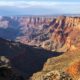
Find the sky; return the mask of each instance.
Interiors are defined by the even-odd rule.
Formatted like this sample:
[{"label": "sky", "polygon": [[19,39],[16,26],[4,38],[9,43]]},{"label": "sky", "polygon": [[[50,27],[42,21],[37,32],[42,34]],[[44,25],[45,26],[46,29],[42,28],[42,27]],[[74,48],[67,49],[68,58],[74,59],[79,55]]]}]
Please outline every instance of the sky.
[{"label": "sky", "polygon": [[5,16],[8,15],[6,16],[19,15],[55,15],[60,14],[58,15],[67,14],[80,14],[80,0],[0,0],[0,14],[1,16]]}]

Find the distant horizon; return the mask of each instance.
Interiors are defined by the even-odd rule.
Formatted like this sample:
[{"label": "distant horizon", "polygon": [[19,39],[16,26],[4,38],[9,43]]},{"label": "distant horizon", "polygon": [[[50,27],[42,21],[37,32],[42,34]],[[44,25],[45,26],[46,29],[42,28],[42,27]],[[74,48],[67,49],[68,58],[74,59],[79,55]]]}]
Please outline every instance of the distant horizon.
[{"label": "distant horizon", "polygon": [[45,15],[47,14],[43,15],[29,15],[31,14],[27,15],[28,14],[24,15],[0,15],[0,17],[8,17],[15,16],[13,17],[18,16],[18,17],[21,16],[31,16],[29,17],[34,16],[38,17],[37,16],[39,17],[40,16],[46,17],[55,16],[80,16],[80,14],[53,14]]}]

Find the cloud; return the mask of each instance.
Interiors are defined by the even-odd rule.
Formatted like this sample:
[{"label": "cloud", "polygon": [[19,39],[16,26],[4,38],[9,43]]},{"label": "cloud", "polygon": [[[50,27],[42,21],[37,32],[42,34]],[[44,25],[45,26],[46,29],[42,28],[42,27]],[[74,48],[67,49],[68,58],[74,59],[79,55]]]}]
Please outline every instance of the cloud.
[{"label": "cloud", "polygon": [[37,7],[46,8],[52,8],[50,9],[55,8],[63,7],[67,7],[70,6],[68,7],[72,6],[70,7],[74,6],[78,6],[79,8],[80,3],[76,2],[77,3],[73,2],[60,2],[46,1],[0,1],[0,7],[5,7],[5,6],[9,7],[13,7],[24,8],[35,7],[39,8]]},{"label": "cloud", "polygon": [[[41,13],[43,13],[48,14],[44,12],[52,11],[48,13],[54,13],[52,12],[56,13],[53,11],[56,11],[62,13],[78,13],[79,15],[80,11],[79,8],[80,10],[80,2],[61,2],[57,1],[59,2],[49,1],[9,1],[5,0],[7,1],[0,1],[0,5],[1,9],[3,7],[10,7],[11,8],[12,7],[18,9],[16,10],[21,9],[22,10],[23,9],[28,10],[29,9],[33,10],[34,13],[34,9],[39,10],[41,11],[40,9],[44,9],[42,11]],[[36,12],[37,14],[37,11]]]},{"label": "cloud", "polygon": [[34,7],[50,7],[56,4],[57,3],[53,2],[49,4],[50,3],[46,2],[41,1],[43,2],[35,1],[27,1],[29,2],[25,1],[0,1],[0,7],[8,6],[9,7],[16,7],[21,8]]}]

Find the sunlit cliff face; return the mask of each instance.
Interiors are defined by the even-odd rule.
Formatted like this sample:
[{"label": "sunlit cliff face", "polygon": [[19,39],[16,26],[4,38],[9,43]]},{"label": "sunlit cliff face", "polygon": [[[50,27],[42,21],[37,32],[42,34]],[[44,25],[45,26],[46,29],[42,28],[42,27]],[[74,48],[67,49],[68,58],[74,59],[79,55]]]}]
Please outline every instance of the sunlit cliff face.
[{"label": "sunlit cliff face", "polygon": [[[22,43],[30,45],[34,45],[45,48],[46,49],[54,51],[55,50],[62,51],[66,51],[71,48],[73,49],[77,49],[74,47],[79,47],[79,40],[80,36],[79,38],[80,30],[80,18],[78,17],[67,17],[63,16],[55,17],[51,16],[45,17],[47,16],[41,17],[34,16],[30,17],[16,17],[12,16],[10,17],[1,17],[0,20],[0,34],[1,34],[0,36],[4,38],[13,40],[20,41]],[[76,36],[77,34],[77,38]],[[78,44],[76,44],[77,42]]]}]

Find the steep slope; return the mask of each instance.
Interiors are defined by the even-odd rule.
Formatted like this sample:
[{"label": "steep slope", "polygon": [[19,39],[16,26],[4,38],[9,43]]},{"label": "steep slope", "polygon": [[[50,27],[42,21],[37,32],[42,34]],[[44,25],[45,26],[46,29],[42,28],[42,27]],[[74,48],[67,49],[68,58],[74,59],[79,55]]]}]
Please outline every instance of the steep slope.
[{"label": "steep slope", "polygon": [[[77,48],[75,47],[80,47],[80,35],[79,37],[80,33],[80,18],[78,17],[71,17],[61,16],[57,17],[49,16],[51,17],[39,16],[40,17],[36,16],[30,16],[32,17],[25,16],[17,17],[12,16],[10,17],[1,17],[0,20],[0,37],[2,37],[6,39],[14,40],[25,44],[32,45],[39,46],[45,49],[55,51],[65,52],[69,50],[70,48],[70,50],[74,50]],[[76,40],[75,38],[76,36]]]},{"label": "steep slope", "polygon": [[66,72],[72,76],[72,78],[73,76],[75,80],[76,80],[80,79],[80,60],[75,60],[72,64],[71,63],[69,67],[67,67]]},{"label": "steep slope", "polygon": [[[58,17],[2,17],[0,20],[1,24],[0,29],[1,31],[0,36],[7,39],[8,40],[5,40],[1,38],[0,41],[0,55],[5,56],[10,60],[11,66],[11,67],[16,68],[24,77],[25,75],[27,80],[28,80],[29,77],[31,77],[31,80],[43,80],[40,78],[42,78],[52,71],[55,73],[55,69],[56,70],[62,74],[62,72],[63,72],[69,75],[68,78],[69,76],[73,77],[70,79],[74,80],[78,80],[80,75],[80,74],[78,75],[80,67],[80,63],[75,61],[80,61],[80,18],[78,17],[70,17],[62,16]],[[74,64],[71,63],[73,62]],[[15,43],[14,41],[15,39]],[[23,43],[25,44],[22,44]]]},{"label": "steep slope", "polygon": [[70,49],[71,50],[76,49],[76,47],[79,47],[80,49],[80,39],[79,41],[80,35],[79,37],[80,33],[80,27],[79,29],[80,25],[80,18],[72,17],[61,17],[63,16],[56,18],[55,22],[55,26],[54,23],[50,25],[52,26],[50,27],[52,31],[53,29],[52,37],[51,35],[51,40],[50,40],[45,43],[44,44],[44,49],[45,47],[51,50],[53,50],[64,51],[64,52]]},{"label": "steep slope", "polygon": [[[25,77],[28,79],[30,77],[31,77],[32,74],[37,72],[41,70],[42,70],[44,64],[47,60],[49,58],[58,56],[62,54],[62,53],[48,51],[43,49],[39,47],[34,46],[30,46],[19,43],[12,41],[5,40],[0,38],[0,57],[1,55],[6,57],[9,59],[9,63],[11,67],[15,69],[19,72]],[[3,56],[3,60],[1,57],[1,60],[5,61],[5,59]]]},{"label": "steep slope", "polygon": [[[80,78],[80,50],[76,50],[78,51],[70,52],[70,51],[63,54],[57,57],[53,57],[48,59],[46,63],[44,65],[43,69],[40,71],[34,74],[33,75],[31,79],[34,80],[46,80],[50,78],[51,78],[50,80],[55,80],[53,79],[57,80],[79,80]],[[55,79],[56,77],[52,79],[52,78],[52,77],[56,76],[57,73],[57,77],[60,79]],[[62,75],[64,77],[61,79]],[[43,78],[46,76],[46,79]],[[56,70],[57,72],[58,73],[55,72]],[[71,76],[72,79],[70,79]],[[61,78],[60,76],[61,74]]]},{"label": "steep slope", "polygon": [[[59,80],[67,80],[65,79],[77,80],[79,79],[79,75],[77,71],[79,71],[79,67],[80,69],[79,64],[80,66],[79,62],[75,62],[78,61],[80,61],[80,51],[79,49],[74,51],[75,52],[69,51],[67,52],[63,54],[64,53],[54,52],[48,51],[43,49],[39,47],[34,46],[30,46],[19,43],[12,41],[5,40],[1,38],[0,39],[0,55],[2,55],[2,57],[0,57],[1,62],[0,62],[2,67],[5,67],[7,69],[6,67],[12,68],[14,71],[18,72],[24,76],[27,80],[31,77],[31,80],[45,80],[47,79],[43,79],[48,76],[48,74],[52,73],[54,75],[59,74],[61,76]],[[9,74],[9,76],[12,75],[13,77],[13,74]],[[4,71],[6,75],[6,70],[4,70]],[[56,73],[55,71],[59,72],[61,73]],[[55,76],[51,76],[52,79]],[[65,75],[65,78],[62,77]],[[74,72],[70,72],[73,71],[74,68]],[[74,74],[77,73],[76,75]],[[17,78],[16,76],[15,78]],[[6,57],[3,57],[4,56]],[[75,63],[72,63],[73,62]],[[78,78],[75,78],[76,77]]]}]

